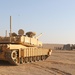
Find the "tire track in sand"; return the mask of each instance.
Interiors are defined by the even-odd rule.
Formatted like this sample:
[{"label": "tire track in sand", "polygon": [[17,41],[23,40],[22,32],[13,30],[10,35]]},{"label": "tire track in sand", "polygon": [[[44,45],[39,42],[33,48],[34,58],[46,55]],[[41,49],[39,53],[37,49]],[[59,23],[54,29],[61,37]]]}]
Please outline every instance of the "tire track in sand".
[{"label": "tire track in sand", "polygon": [[51,67],[51,68],[47,66],[44,67],[43,65],[40,65],[36,63],[32,63],[33,67],[36,67],[37,68],[45,71],[48,72],[53,75],[73,75],[71,74],[66,72],[58,69],[56,68]]}]

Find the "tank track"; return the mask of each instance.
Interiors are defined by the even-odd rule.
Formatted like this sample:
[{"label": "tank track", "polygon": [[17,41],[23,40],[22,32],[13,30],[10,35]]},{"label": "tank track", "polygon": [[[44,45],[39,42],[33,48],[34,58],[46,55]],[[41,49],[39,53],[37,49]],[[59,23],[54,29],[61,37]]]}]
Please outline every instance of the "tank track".
[{"label": "tank track", "polygon": [[[5,57],[10,64],[14,65],[18,65],[26,63],[30,63],[33,62],[46,60],[49,56],[47,55],[36,56],[30,57],[22,57],[13,59],[11,56],[12,52],[13,51],[8,51],[5,53]],[[18,60],[18,61],[17,62],[17,60]]]}]

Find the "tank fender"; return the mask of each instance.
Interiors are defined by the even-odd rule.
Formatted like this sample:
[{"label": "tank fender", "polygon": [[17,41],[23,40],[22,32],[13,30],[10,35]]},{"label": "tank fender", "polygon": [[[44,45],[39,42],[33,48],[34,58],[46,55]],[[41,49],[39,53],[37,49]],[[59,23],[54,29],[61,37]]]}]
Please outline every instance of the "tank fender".
[{"label": "tank fender", "polygon": [[50,48],[48,54],[50,56],[52,52],[52,50]]}]

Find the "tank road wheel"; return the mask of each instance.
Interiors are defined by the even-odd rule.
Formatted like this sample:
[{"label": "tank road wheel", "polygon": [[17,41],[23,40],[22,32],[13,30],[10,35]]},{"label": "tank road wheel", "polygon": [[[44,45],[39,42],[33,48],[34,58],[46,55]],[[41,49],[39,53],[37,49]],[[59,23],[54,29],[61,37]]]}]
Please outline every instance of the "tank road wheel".
[{"label": "tank road wheel", "polygon": [[22,56],[20,59],[20,64],[24,64],[25,60]]},{"label": "tank road wheel", "polygon": [[36,62],[36,56],[34,56],[33,59],[34,62]]},{"label": "tank road wheel", "polygon": [[28,57],[25,57],[25,63],[28,63]]},{"label": "tank road wheel", "polygon": [[31,62],[32,62],[32,57],[29,57],[28,61]]},{"label": "tank road wheel", "polygon": [[45,54],[45,60],[48,58],[47,54],[46,56]]},{"label": "tank road wheel", "polygon": [[41,56],[37,56],[36,59],[38,61],[42,60],[41,59]]},{"label": "tank road wheel", "polygon": [[45,56],[43,56],[45,55],[41,56],[41,60],[45,60]]},{"label": "tank road wheel", "polygon": [[17,57],[17,52],[16,51],[12,51],[11,53],[11,57],[12,59],[16,59]]},{"label": "tank road wheel", "polygon": [[31,62],[34,62],[34,57],[31,57]]},{"label": "tank road wheel", "polygon": [[36,60],[39,61],[39,56],[38,57],[37,55]]},{"label": "tank road wheel", "polygon": [[41,56],[38,56],[38,61],[42,60],[41,59]]},{"label": "tank road wheel", "polygon": [[43,57],[45,61],[47,58],[47,56],[45,55]]},{"label": "tank road wheel", "polygon": [[13,61],[14,60],[17,64],[17,51],[13,50],[11,53],[11,57]]},{"label": "tank road wheel", "polygon": [[43,56],[41,56],[41,60],[43,60]]}]

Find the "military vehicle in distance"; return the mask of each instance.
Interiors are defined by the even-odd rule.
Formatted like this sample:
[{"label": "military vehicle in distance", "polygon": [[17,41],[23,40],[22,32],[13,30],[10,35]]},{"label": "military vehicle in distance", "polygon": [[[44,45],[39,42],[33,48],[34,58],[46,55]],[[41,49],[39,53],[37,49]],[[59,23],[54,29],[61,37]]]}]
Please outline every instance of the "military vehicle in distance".
[{"label": "military vehicle in distance", "polygon": [[27,32],[24,36],[24,30],[20,29],[18,32],[18,34],[14,33],[11,33],[11,25],[10,27],[10,35],[9,36],[1,37],[0,38],[0,60],[8,61],[10,63],[14,65],[25,64],[23,63],[33,62],[41,60],[45,60],[46,59],[51,55],[52,51],[51,49],[46,49],[42,48],[42,41],[41,43],[38,39],[38,37],[33,37],[37,34],[33,32]]}]

